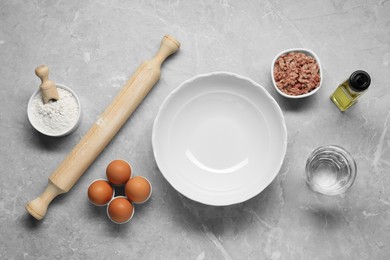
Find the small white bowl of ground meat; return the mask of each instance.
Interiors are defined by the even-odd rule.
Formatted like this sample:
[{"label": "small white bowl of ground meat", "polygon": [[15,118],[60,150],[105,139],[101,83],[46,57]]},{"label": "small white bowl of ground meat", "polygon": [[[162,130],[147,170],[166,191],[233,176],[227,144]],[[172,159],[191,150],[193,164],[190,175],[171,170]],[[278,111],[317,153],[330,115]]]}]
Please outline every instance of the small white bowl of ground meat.
[{"label": "small white bowl of ground meat", "polygon": [[295,48],[282,51],[273,59],[271,70],[272,79],[274,86],[278,93],[285,97],[294,99],[307,97],[312,95],[318,91],[322,84],[323,75],[320,60],[314,52],[310,50],[302,48]]}]

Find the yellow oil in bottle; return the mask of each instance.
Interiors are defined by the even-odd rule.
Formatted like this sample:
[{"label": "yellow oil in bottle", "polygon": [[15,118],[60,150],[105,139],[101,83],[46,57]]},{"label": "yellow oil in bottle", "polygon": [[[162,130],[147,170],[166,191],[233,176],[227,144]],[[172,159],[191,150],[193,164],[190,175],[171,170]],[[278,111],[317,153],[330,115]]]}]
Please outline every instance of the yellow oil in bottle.
[{"label": "yellow oil in bottle", "polygon": [[338,108],[342,111],[346,110],[356,103],[358,99],[361,95],[365,93],[365,92],[369,86],[371,81],[370,77],[367,72],[359,70],[352,73],[349,79],[345,81],[340,85],[339,85],[330,98]]},{"label": "yellow oil in bottle", "polygon": [[335,104],[341,111],[344,111],[351,107],[354,103],[355,104],[360,93],[357,93],[351,90],[348,85],[348,81],[346,81],[340,85],[334,92],[331,96],[331,99]]}]

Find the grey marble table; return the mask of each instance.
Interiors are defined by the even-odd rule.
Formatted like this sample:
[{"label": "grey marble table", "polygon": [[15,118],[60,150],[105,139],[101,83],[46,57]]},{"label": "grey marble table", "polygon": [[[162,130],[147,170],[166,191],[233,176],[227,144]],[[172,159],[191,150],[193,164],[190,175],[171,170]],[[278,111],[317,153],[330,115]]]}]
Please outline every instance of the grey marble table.
[{"label": "grey marble table", "polygon": [[[0,143],[0,195],[0,259],[41,259],[216,259],[390,259],[390,91],[390,15],[390,1],[227,1],[60,1],[26,1],[0,0]],[[151,143],[152,123],[164,98],[183,81],[195,75],[214,71],[229,71],[249,77],[264,86],[280,105],[285,116],[288,130],[288,150],[280,173],[270,186],[257,196],[247,202],[227,207],[212,207],[193,202],[177,193],[162,176],[153,158]],[[164,64],[161,80],[117,136],[70,192],[54,200],[44,221],[35,221],[24,210],[25,203],[43,191],[50,174],[87,130],[139,64],[153,55],[164,33],[172,34],[182,42],[182,49]],[[40,135],[29,125],[26,113],[28,99],[39,84],[33,69],[43,63],[50,65],[52,80],[72,87],[80,96],[83,108],[82,124],[76,132],[67,137],[55,139]],[[136,174],[147,176],[153,184],[154,194],[148,203],[138,207],[134,219],[125,226],[109,223],[104,208],[91,207],[86,198],[87,185],[94,179],[104,177],[104,169],[108,162],[117,158],[125,158],[132,163]],[[323,88],[312,97],[297,102],[280,97],[271,86],[270,64],[277,52],[292,47],[306,47],[316,52],[321,60],[324,72]],[[317,195],[306,186],[304,175],[305,160],[314,148],[328,144],[337,144],[349,150],[357,160],[358,176],[352,189],[344,196],[328,197]],[[341,114],[328,98],[337,85],[356,69],[366,69],[372,77],[371,88],[353,108]]]}]

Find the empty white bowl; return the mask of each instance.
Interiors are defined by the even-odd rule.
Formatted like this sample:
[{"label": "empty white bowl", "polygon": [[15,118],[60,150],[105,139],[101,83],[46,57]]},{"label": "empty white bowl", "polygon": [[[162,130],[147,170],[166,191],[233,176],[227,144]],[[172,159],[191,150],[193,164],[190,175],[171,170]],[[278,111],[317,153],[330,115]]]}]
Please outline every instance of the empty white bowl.
[{"label": "empty white bowl", "polygon": [[38,88],[33,94],[29,100],[27,108],[27,113],[30,124],[39,132],[45,135],[53,137],[59,137],[68,135],[75,131],[78,127],[80,123],[81,119],[81,106],[80,101],[78,97],[74,91],[70,88],[64,85],[58,84],[57,83],[55,87],[64,89],[70,92],[76,100],[78,105],[78,117],[74,124],[72,125],[68,128],[60,132],[56,133],[50,133],[46,131],[36,123],[34,115],[33,116],[32,106],[35,96],[40,95],[40,89]]},{"label": "empty white bowl", "polygon": [[265,189],[273,180],[280,170],[285,156],[287,141],[287,131],[282,111],[276,102],[264,88],[250,79],[229,72],[216,72],[197,76],[184,82],[167,97],[161,107],[154,123],[152,141],[154,155],[158,166],[162,174],[175,189],[190,199],[209,205],[222,206],[243,202],[255,196]]},{"label": "empty white bowl", "polygon": [[[288,49],[281,52],[276,55],[272,62],[271,67],[271,76],[274,87],[279,94],[287,98],[297,99],[306,97],[310,96],[314,94],[319,90],[322,85],[323,77],[322,69],[320,61],[317,55],[312,51],[308,49],[302,48],[291,48],[293,49]],[[308,93],[300,95],[294,96],[283,92],[277,87],[274,76],[274,67],[277,59],[282,55],[291,52],[299,52],[312,57],[316,60],[319,67],[320,81],[318,87],[317,87],[312,91]]]}]

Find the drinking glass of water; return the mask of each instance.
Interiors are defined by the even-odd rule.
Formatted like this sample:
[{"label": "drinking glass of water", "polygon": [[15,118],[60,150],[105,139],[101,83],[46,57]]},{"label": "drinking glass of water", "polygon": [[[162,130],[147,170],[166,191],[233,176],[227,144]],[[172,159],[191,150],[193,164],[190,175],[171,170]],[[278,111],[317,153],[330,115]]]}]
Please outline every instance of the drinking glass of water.
[{"label": "drinking glass of water", "polygon": [[352,185],[356,177],[357,169],[355,161],[350,153],[338,146],[333,145],[323,146],[316,149],[310,154],[306,164],[306,181],[312,190],[327,195],[338,195],[347,191]]}]

